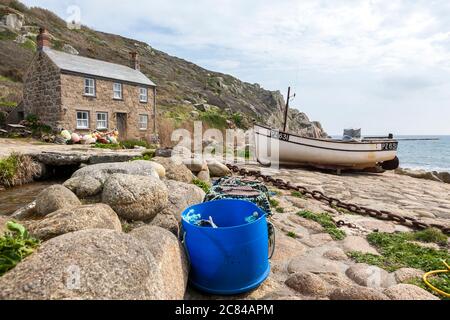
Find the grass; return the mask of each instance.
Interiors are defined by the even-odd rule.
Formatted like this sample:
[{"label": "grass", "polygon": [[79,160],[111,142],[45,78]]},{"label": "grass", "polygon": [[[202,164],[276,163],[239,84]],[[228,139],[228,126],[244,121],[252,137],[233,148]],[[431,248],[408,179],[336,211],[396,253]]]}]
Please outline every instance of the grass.
[{"label": "grass", "polygon": [[7,223],[8,230],[0,239],[0,277],[13,268],[21,261],[32,253],[40,245],[39,241],[31,237],[30,236],[25,228],[21,225],[11,221]]},{"label": "grass", "polygon": [[205,112],[201,112],[200,119],[206,123],[209,127],[220,129],[225,129],[227,126],[227,118],[222,114],[218,111],[214,110],[209,110]]},{"label": "grass", "polygon": [[24,43],[21,44],[21,48],[22,47],[29,50],[34,52],[36,50],[36,46],[35,42],[29,39],[26,39]]},{"label": "grass", "polygon": [[15,33],[8,30],[6,30],[1,32],[0,33],[0,41],[15,40],[17,36]]},{"label": "grass", "polygon": [[288,231],[287,236],[295,239],[298,238],[297,234],[294,232],[289,232]]},{"label": "grass", "polygon": [[210,184],[209,184],[206,182],[196,178],[194,178],[192,183],[197,186],[201,188],[205,193],[209,193],[209,192],[211,188]]},{"label": "grass", "polygon": [[[366,254],[359,252],[352,252],[348,255],[357,262],[377,266],[386,270],[392,272],[401,268],[414,268],[422,270],[425,272],[446,269],[442,261],[450,261],[450,255],[445,249],[441,250],[423,247],[409,241],[418,241],[443,245],[447,243],[447,236],[437,229],[432,228],[423,231],[406,233],[386,234],[388,233],[372,233],[367,238],[370,244],[377,248],[381,255]],[[450,274],[444,274],[430,278],[430,282],[436,287],[446,292],[450,292]],[[415,279],[409,282],[435,294],[421,279]]]},{"label": "grass", "polygon": [[124,149],[134,149],[135,146],[144,147],[147,149],[148,149],[152,146],[147,142],[142,140],[124,140],[126,141],[121,141],[120,143]]},{"label": "grass", "polygon": [[[421,232],[389,234],[385,233],[372,233],[367,238],[370,244],[377,248],[381,255],[379,256],[357,252],[352,252],[348,255],[358,262],[378,266],[390,272],[406,267],[419,269],[426,272],[443,268],[442,260],[450,261],[450,254],[445,250],[439,250],[431,248],[427,248],[410,242],[412,240],[416,240],[420,238],[424,239],[428,242],[431,241],[430,235],[436,236],[436,230],[426,230]],[[439,237],[434,240],[442,244],[443,237]]]},{"label": "grass", "polygon": [[308,211],[302,211],[296,214],[299,214],[297,215],[306,219],[312,220],[320,224],[329,235],[335,240],[342,240],[346,237],[346,233],[338,228],[330,215],[326,213],[322,213],[318,214]]},{"label": "grass", "polygon": [[301,193],[297,191],[293,191],[291,194],[291,196],[303,199],[305,199],[305,196]]},{"label": "grass", "polygon": [[285,213],[284,208],[277,207],[276,210],[278,213],[284,213],[284,211]]},{"label": "grass", "polygon": [[109,149],[114,150],[123,149],[122,145],[120,144],[108,144],[96,143],[93,147],[93,148],[104,149]]},{"label": "grass", "polygon": [[332,206],[331,204],[331,208],[335,209],[337,211],[342,214],[346,214],[353,215],[353,213],[346,209],[342,208],[339,207],[333,204]]},{"label": "grass", "polygon": [[279,205],[279,201],[278,201],[274,199],[270,199],[269,201],[271,206],[274,208],[277,208]]},{"label": "grass", "polygon": [[0,81],[5,82],[14,82],[13,80],[7,77],[0,75]]},{"label": "grass", "polygon": [[28,156],[17,153],[13,153],[8,157],[0,160],[0,185],[7,187],[7,188],[24,184],[33,181],[33,177],[38,173],[39,166]]}]

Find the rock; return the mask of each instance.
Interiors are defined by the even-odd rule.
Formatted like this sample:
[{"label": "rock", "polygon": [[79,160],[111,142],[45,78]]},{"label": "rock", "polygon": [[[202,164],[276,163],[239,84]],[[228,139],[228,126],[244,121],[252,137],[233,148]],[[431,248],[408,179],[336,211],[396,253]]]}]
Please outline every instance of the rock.
[{"label": "rock", "polygon": [[342,289],[347,288],[354,286],[354,283],[344,275],[340,274],[324,273],[320,273],[318,276],[329,285],[330,288],[329,293],[331,293],[334,289],[338,288]]},{"label": "rock", "polygon": [[396,280],[398,283],[402,283],[418,278],[422,278],[422,276],[426,273],[423,271],[418,269],[410,268],[402,268],[394,272],[394,276]]},{"label": "rock", "polygon": [[82,163],[88,163],[90,158],[89,154],[78,152],[80,153],[69,153],[47,152],[41,152],[43,153],[33,154],[30,155],[35,161],[40,162],[46,165],[51,166],[74,166],[78,165]]},{"label": "rock", "polygon": [[20,31],[23,25],[24,21],[24,15],[18,12],[13,12],[15,13],[10,13],[5,15],[1,17],[2,23],[8,28],[14,31]]},{"label": "rock", "polygon": [[297,215],[290,215],[288,219],[293,222],[306,228],[314,233],[320,233],[324,232],[324,228],[318,223],[314,221],[307,219],[304,218]]},{"label": "rock", "polygon": [[169,158],[172,157],[172,153],[173,149],[169,148],[160,148],[155,151],[155,157]]},{"label": "rock", "polygon": [[315,234],[311,235],[308,237],[302,238],[300,241],[304,244],[310,247],[318,247],[323,245],[334,240],[332,238],[328,233],[321,233],[319,234]]},{"label": "rock", "polygon": [[354,265],[347,269],[346,274],[348,277],[359,285],[367,287],[375,288],[384,287],[388,287],[393,284],[390,280],[389,273],[379,267],[366,265],[368,264],[359,263]]},{"label": "rock", "polygon": [[188,261],[184,251],[184,249],[178,240],[171,232],[155,226],[146,226],[133,230],[130,235],[142,241],[154,257],[163,279],[163,283],[165,291],[167,294],[166,298],[170,300],[183,300],[186,289],[188,277]]},{"label": "rock", "polygon": [[343,241],[343,248],[346,253],[357,251],[356,252],[368,253],[376,255],[379,255],[375,248],[374,248],[368,243],[366,239],[358,236],[347,236]]},{"label": "rock", "polygon": [[371,219],[369,220],[358,220],[358,222],[357,222],[360,226],[373,232],[392,233],[396,232],[395,226],[394,224],[386,221],[380,221]]},{"label": "rock", "polygon": [[165,178],[166,174],[166,170],[165,169],[161,164],[157,163],[158,162],[149,161],[150,164],[154,169],[157,173],[160,179],[161,179]]},{"label": "rock", "polygon": [[72,176],[72,178],[79,177],[84,177],[88,176],[96,179],[103,185],[106,181],[111,175],[116,173],[139,176],[149,176],[154,177],[159,179],[159,175],[155,170],[153,165],[148,161],[140,160],[138,161],[127,162],[111,163],[105,163],[97,164],[85,167],[75,172]]},{"label": "rock", "polygon": [[404,175],[419,179],[422,179],[435,181],[442,182],[437,172],[428,172],[424,170],[417,170],[409,169],[399,168],[395,170],[396,175],[397,174]]},{"label": "rock", "polygon": [[83,198],[94,196],[100,193],[102,190],[103,185],[100,181],[88,175],[82,176],[77,176],[70,179],[66,181],[63,185],[70,190],[75,193],[78,197]]},{"label": "rock", "polygon": [[164,214],[160,213],[152,220],[150,224],[153,226],[157,226],[167,230],[171,232],[176,236],[178,237],[179,233],[179,223],[173,214]]},{"label": "rock", "polygon": [[358,286],[351,286],[351,287],[340,289],[335,289],[330,295],[330,300],[389,300],[389,297],[379,291],[375,289],[366,287]]},{"label": "rock", "polygon": [[298,241],[286,235],[278,229],[276,229],[276,246],[274,254],[270,262],[274,263],[283,264],[291,259],[293,255],[299,256],[306,252],[306,247]]},{"label": "rock", "polygon": [[185,159],[183,160],[183,164],[187,166],[186,167],[194,173],[196,174],[203,170],[206,170],[208,167],[205,161],[202,160],[197,158],[193,158],[195,159]]},{"label": "rock", "polygon": [[110,205],[119,216],[125,219],[129,220],[150,221],[161,211],[165,208],[168,202],[168,191],[166,186],[160,179],[153,176],[142,176],[123,174],[113,174],[106,182],[103,189],[102,198],[102,202]]},{"label": "rock", "polygon": [[121,223],[116,213],[108,205],[102,204],[96,204],[92,205],[87,205],[70,208],[61,209],[48,215],[42,220],[41,220],[36,223],[32,223],[29,229],[30,234],[39,239],[45,241],[64,234],[89,229],[109,229],[118,231],[122,231]]},{"label": "rock", "polygon": [[292,275],[286,280],[285,284],[291,288],[302,294],[316,296],[321,297],[327,295],[329,289],[327,283],[318,276],[312,273],[308,272],[300,272]]},{"label": "rock", "polygon": [[197,178],[202,181],[207,183],[211,183],[211,181],[209,169],[205,170],[200,171],[197,175]]},{"label": "rock", "polygon": [[398,284],[387,289],[382,292],[392,300],[441,300],[429,292],[417,286],[409,284]]},{"label": "rock", "polygon": [[67,53],[70,54],[74,55],[78,55],[79,53],[74,47],[68,44],[64,44],[62,50]]},{"label": "rock", "polygon": [[198,104],[194,104],[194,106],[197,110],[202,112],[206,112],[210,110],[211,110],[211,106],[205,103],[202,103]]},{"label": "rock", "polygon": [[170,190],[168,201],[169,204],[163,213],[168,214],[172,214],[179,221],[181,221],[181,215],[184,210],[189,207],[193,205],[198,204],[203,202],[205,196],[205,192],[200,188],[192,184],[189,184],[178,181],[172,180],[164,180],[168,190]]},{"label": "rock", "polygon": [[15,211],[11,216],[11,218],[19,220],[25,219],[35,214],[36,212],[36,200],[34,200],[34,201],[23,207]]},{"label": "rock", "polygon": [[327,251],[323,254],[324,257],[331,260],[340,261],[348,260],[349,258],[342,249],[335,247],[337,248],[333,248]]},{"label": "rock", "polygon": [[166,179],[174,180],[187,183],[191,183],[193,180],[193,175],[191,171],[178,159],[173,158],[169,158],[155,157],[153,161],[162,165],[166,170]]},{"label": "rock", "polygon": [[43,243],[37,251],[19,264],[12,270],[0,278],[0,300],[154,300],[167,299],[174,294],[167,291],[157,260],[151,253],[147,244],[127,234],[111,230],[102,230],[92,229],[66,234]]},{"label": "rock", "polygon": [[227,166],[216,160],[208,160],[207,162],[211,177],[223,177],[231,175],[231,171]]},{"label": "rock", "polygon": [[54,185],[45,189],[37,196],[36,201],[36,213],[41,216],[44,216],[48,214],[64,208],[70,208],[81,205],[80,201],[74,193],[65,187],[61,185]]},{"label": "rock", "polygon": [[311,272],[317,274],[323,273],[340,274],[340,269],[336,264],[329,261],[320,257],[317,257],[305,255],[303,256],[295,257],[289,262],[288,267],[288,273],[307,272]]},{"label": "rock", "polygon": [[450,173],[448,172],[442,172],[438,173],[438,178],[445,183],[449,183],[450,185]]}]

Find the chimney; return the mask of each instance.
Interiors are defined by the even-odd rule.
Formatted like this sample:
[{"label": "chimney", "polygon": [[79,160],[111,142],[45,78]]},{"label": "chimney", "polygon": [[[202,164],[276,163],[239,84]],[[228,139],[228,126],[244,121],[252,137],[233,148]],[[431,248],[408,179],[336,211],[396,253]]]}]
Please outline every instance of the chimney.
[{"label": "chimney", "polygon": [[37,47],[38,51],[43,51],[44,48],[50,48],[51,44],[50,36],[46,28],[45,27],[41,27],[39,30],[39,34],[37,37]]},{"label": "chimney", "polygon": [[139,71],[140,69],[139,55],[138,54],[136,51],[132,51],[131,53],[130,51],[131,61],[131,68],[132,68]]}]

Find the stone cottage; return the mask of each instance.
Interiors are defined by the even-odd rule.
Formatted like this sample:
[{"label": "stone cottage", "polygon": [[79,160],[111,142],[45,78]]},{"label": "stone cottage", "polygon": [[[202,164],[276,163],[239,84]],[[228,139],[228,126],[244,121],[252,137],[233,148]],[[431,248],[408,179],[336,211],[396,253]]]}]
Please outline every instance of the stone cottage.
[{"label": "stone cottage", "polygon": [[102,131],[117,129],[119,133],[119,140],[132,139],[142,139],[151,140],[156,134],[156,85],[140,71],[139,60],[137,53],[131,52],[131,67],[120,65],[61,52],[51,49],[50,36],[45,28],[41,28],[37,40],[38,51],[32,61],[24,77],[23,107],[24,117],[31,114],[36,115],[41,121],[55,129],[66,129],[80,133],[88,133],[95,130]]}]

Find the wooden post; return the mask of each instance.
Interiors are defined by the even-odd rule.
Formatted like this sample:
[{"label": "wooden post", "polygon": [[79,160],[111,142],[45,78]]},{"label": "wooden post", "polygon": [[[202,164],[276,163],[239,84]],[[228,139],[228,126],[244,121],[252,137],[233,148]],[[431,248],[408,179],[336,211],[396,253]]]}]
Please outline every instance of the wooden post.
[{"label": "wooden post", "polygon": [[283,132],[286,132],[287,128],[288,116],[289,107],[290,95],[291,87],[289,87],[288,90],[287,100],[285,110],[284,117],[284,121]]}]

